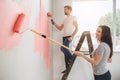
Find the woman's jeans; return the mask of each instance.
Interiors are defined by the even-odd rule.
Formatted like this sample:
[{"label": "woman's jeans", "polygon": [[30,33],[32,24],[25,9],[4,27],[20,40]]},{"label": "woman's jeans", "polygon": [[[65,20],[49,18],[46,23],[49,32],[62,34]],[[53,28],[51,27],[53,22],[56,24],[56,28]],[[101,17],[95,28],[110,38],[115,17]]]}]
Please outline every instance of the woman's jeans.
[{"label": "woman's jeans", "polygon": [[[67,69],[71,60],[72,56],[71,52],[65,48],[63,47],[61,47],[61,51],[64,53],[65,59],[66,69]],[[67,38],[71,37],[69,36],[65,36],[67,37],[63,37],[63,45],[67,46],[68,48],[69,46],[69,45],[71,41],[70,42]]]},{"label": "woman's jeans", "polygon": [[108,70],[105,74],[101,75],[94,75],[95,80],[111,80],[111,74]]}]

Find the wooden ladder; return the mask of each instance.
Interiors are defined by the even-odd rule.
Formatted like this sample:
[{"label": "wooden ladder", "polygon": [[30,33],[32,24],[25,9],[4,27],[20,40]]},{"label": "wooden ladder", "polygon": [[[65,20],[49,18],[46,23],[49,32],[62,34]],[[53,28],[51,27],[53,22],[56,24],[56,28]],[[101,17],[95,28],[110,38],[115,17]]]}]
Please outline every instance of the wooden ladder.
[{"label": "wooden ladder", "polygon": [[[89,54],[90,56],[92,59],[92,55],[90,55],[91,54],[93,50],[93,46],[91,38],[90,33],[89,31],[85,31],[81,34],[83,35],[80,37],[79,43],[78,43],[76,48],[75,51],[79,51],[82,45],[85,38],[86,37],[87,37],[87,41],[89,50]],[[68,68],[67,69],[66,74],[65,72],[61,80],[67,80],[67,78],[74,63],[76,58],[76,55],[73,54],[73,57],[71,62]]]}]

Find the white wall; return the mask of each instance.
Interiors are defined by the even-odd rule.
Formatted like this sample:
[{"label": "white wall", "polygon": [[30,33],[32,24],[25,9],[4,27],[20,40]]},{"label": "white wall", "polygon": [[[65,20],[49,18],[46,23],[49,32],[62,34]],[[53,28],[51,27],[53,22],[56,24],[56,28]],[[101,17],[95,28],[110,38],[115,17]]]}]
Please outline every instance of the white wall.
[{"label": "white wall", "polygon": [[[61,80],[62,76],[61,72],[64,70],[65,70],[64,60],[64,56],[62,52],[60,50],[60,46],[59,46],[55,44],[53,44],[53,50],[52,48],[53,52],[53,80]],[[66,0],[53,0],[53,18],[55,22],[56,20],[56,24],[57,22],[60,26],[64,17],[63,9],[64,5],[64,1]],[[57,30],[57,29],[53,27],[53,33],[52,31],[53,36],[53,40],[54,39],[60,42],[62,41],[62,37],[61,39],[62,35],[61,37],[61,32]]]},{"label": "white wall", "polygon": [[[91,71],[92,67],[91,69],[91,64],[90,64],[84,60],[80,58],[77,58],[75,62],[69,75],[67,80],[93,80],[92,69]],[[64,55],[60,50],[60,46],[59,46],[55,44],[53,44],[53,71],[54,77],[53,77],[54,79],[52,80],[61,80],[61,79],[63,75],[61,72],[64,70],[65,70]],[[67,4],[71,5],[72,0],[53,0],[53,17],[56,23],[61,24],[65,16],[64,15],[64,6]],[[59,31],[55,28],[53,28],[53,38],[60,42],[62,42],[62,36],[60,31]]]},{"label": "white wall", "polygon": [[[1,49],[0,50],[0,80],[53,80],[52,77],[52,65],[50,69],[47,69],[46,65],[45,60],[40,54],[41,53],[35,53],[34,50],[34,34],[32,32],[28,31],[26,31],[26,32],[22,34],[22,38],[20,44],[18,46],[11,50],[7,52]],[[30,22],[30,26],[29,24],[30,27],[35,26],[35,24],[34,20],[35,16],[34,14],[36,14],[40,7],[39,0],[34,0],[33,2],[32,9],[33,13],[32,11]],[[46,10],[47,11],[51,11],[51,1],[43,0],[45,4]]]}]

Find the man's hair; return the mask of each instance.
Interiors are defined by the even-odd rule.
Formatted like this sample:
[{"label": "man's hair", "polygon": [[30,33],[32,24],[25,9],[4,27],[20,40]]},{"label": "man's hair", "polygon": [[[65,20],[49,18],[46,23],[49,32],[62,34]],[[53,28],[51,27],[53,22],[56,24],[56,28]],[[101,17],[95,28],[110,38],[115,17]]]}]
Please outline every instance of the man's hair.
[{"label": "man's hair", "polygon": [[71,11],[72,11],[72,7],[70,5],[67,5],[63,7],[66,8],[67,8]]}]

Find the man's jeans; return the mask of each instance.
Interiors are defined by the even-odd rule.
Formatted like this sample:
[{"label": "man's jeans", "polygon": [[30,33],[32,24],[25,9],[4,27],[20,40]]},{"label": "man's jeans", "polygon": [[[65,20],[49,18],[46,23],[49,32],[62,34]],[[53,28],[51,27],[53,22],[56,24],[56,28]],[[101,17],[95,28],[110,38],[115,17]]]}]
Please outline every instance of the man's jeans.
[{"label": "man's jeans", "polygon": [[[65,56],[65,60],[66,68],[67,69],[69,65],[69,63],[72,57],[72,55],[70,51],[62,47],[61,48],[62,53],[63,52]],[[63,37],[63,45],[67,46],[68,48],[69,46],[69,45],[71,41],[70,42],[67,38],[71,37],[69,36],[65,36],[67,37]]]}]

